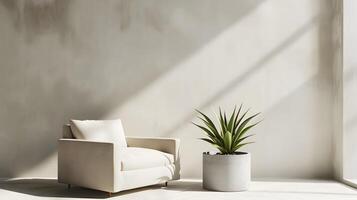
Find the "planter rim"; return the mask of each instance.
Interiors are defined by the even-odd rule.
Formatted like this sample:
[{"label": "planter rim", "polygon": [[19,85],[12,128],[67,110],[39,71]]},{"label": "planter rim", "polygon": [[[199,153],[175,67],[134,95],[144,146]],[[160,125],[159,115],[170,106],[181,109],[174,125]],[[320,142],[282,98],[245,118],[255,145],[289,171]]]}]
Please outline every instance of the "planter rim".
[{"label": "planter rim", "polygon": [[209,154],[208,152],[204,152],[201,154],[209,156],[241,156],[250,155],[250,153],[248,152],[238,152],[241,154]]}]

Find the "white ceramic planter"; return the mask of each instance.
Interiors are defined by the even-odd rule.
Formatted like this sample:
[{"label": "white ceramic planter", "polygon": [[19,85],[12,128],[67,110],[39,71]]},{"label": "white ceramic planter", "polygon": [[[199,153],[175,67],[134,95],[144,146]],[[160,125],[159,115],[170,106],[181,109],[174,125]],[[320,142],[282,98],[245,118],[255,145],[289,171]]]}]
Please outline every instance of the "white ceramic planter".
[{"label": "white ceramic planter", "polygon": [[250,167],[250,155],[249,153],[230,155],[208,154],[204,153],[203,156],[203,188],[208,190],[225,191],[244,191],[248,189],[251,178]]}]

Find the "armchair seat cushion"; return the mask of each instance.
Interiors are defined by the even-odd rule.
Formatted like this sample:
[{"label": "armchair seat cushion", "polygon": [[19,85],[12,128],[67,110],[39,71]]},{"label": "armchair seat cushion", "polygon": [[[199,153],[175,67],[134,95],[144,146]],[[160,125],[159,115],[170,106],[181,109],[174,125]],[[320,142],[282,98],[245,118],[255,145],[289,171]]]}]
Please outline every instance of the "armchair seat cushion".
[{"label": "armchair seat cushion", "polygon": [[127,171],[141,169],[157,167],[168,166],[174,163],[174,156],[171,154],[152,149],[145,148],[131,147],[127,147],[129,148],[125,148],[120,152],[121,160],[121,170],[123,171]]}]

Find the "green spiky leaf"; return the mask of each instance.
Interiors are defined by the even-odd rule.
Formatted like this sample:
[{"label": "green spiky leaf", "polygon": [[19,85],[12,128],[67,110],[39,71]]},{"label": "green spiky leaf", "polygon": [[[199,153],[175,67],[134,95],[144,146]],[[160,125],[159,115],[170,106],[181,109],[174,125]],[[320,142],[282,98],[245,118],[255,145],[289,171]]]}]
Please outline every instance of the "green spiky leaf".
[{"label": "green spiky leaf", "polygon": [[207,138],[199,138],[202,140],[209,143],[219,150],[221,154],[232,154],[238,151],[242,147],[248,144],[250,144],[253,142],[248,142],[242,143],[247,139],[253,136],[252,134],[246,136],[246,134],[250,129],[254,127],[259,123],[249,124],[250,121],[261,113],[258,113],[246,118],[246,116],[249,110],[245,111],[242,116],[240,116],[243,106],[240,104],[238,111],[236,105],[231,115],[227,119],[227,114],[220,109],[219,107],[218,123],[217,125],[206,115],[200,111],[196,110],[201,116],[197,117],[204,123],[201,125],[194,123],[193,124],[202,130],[206,134]]}]

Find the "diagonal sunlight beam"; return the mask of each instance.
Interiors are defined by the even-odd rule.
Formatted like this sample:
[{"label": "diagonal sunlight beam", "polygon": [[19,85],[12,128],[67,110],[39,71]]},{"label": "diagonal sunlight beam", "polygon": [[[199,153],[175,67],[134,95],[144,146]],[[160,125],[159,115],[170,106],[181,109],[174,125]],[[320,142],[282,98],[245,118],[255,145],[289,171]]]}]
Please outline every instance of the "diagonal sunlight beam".
[{"label": "diagonal sunlight beam", "polygon": [[[195,115],[193,113],[194,108],[208,109],[219,105],[231,107],[238,100],[243,100],[263,112],[268,111],[270,107],[276,105],[280,108],[286,106],[292,112],[297,101],[290,98],[298,94],[304,101],[297,113],[291,113],[293,118],[303,117],[305,110],[304,105],[311,106],[317,105],[316,112],[327,108],[326,104],[318,105],[320,100],[328,97],[330,89],[328,83],[330,76],[331,66],[326,57],[330,55],[329,45],[330,39],[328,34],[323,34],[330,30],[328,21],[330,12],[325,11],[318,2],[313,3],[313,8],[308,0],[304,6],[300,3],[290,2],[281,5],[269,1],[259,7],[242,20],[233,24],[208,43],[204,44],[199,50],[173,67],[170,71],[145,87],[142,91],[108,113],[104,117],[108,119],[118,117],[122,119],[125,125],[126,133],[133,136],[159,136],[180,138],[182,142],[182,157],[186,165],[182,166],[183,176],[190,177],[199,177],[201,170],[200,151],[210,150],[212,147],[193,139],[200,136],[199,132],[189,123]],[[315,175],[321,177],[330,169],[320,167],[320,163],[328,166],[328,155],[320,150],[310,155],[307,161],[300,155],[289,165],[282,165],[281,170],[277,170],[268,165],[266,169],[261,168],[262,164],[278,163],[284,161],[284,156],[275,156],[273,161],[265,158],[259,163],[254,161],[252,167],[254,174],[260,176],[272,176],[281,175],[285,177],[300,176],[306,177]],[[303,144],[309,142],[308,149],[314,150],[316,140],[311,141],[307,139],[315,130],[320,134],[326,133],[325,129],[317,127],[313,122],[322,122],[314,113],[309,111],[310,115],[302,121],[312,126],[307,126],[301,140],[288,143]],[[273,131],[280,118],[285,113],[281,111],[260,126],[268,131]],[[251,149],[258,157],[264,155],[266,145],[272,144],[268,139],[257,149]],[[295,3],[296,9],[301,9],[298,15],[292,15],[286,6],[292,7],[291,3]],[[289,129],[290,124],[286,124],[274,136],[281,135]],[[293,129],[286,137],[299,133],[299,129]],[[294,164],[298,169],[293,173],[287,173]],[[264,134],[256,139],[264,139]],[[300,149],[296,145],[293,149]],[[327,139],[323,145],[328,144]],[[293,123],[293,119],[288,122]],[[321,155],[321,159],[316,157]]]},{"label": "diagonal sunlight beam", "polygon": [[[279,45],[274,48],[274,49],[264,56],[249,68],[247,72],[238,76],[228,83],[224,88],[219,91],[211,98],[199,106],[197,109],[202,110],[206,108],[212,104],[217,101],[225,94],[232,90],[238,85],[244,82],[266,64],[294,42],[294,41],[298,39],[305,33],[318,23],[320,16],[321,15],[317,15],[302,26],[290,36],[286,39]],[[191,111],[191,113],[181,120],[181,122],[171,128],[164,133],[165,136],[173,134],[175,131],[180,129],[187,124],[186,122],[191,120],[195,117],[195,113]]]},{"label": "diagonal sunlight beam", "polygon": [[[92,2],[83,7],[80,2],[66,1],[50,1],[45,4],[33,1],[16,1],[0,0],[0,24],[5,27],[0,30],[8,40],[1,40],[3,46],[12,46],[8,51],[2,53],[4,66],[0,67],[0,74],[10,74],[0,79],[1,89],[12,91],[12,94],[0,99],[0,104],[5,102],[4,113],[13,113],[9,115],[0,115],[4,120],[0,124],[0,157],[4,158],[0,164],[0,176],[11,177],[40,175],[44,176],[55,175],[56,163],[56,142],[55,138],[59,137],[62,123],[67,123],[69,118],[96,119],[101,118],[114,109],[133,100],[138,95],[145,92],[152,84],[175,71],[181,63],[191,59],[219,37],[223,33],[255,12],[267,0],[251,0],[237,1],[233,0],[222,2],[214,1],[189,1],[161,2],[159,7],[148,1],[127,1],[123,3],[112,1],[106,3]],[[27,137],[41,134],[41,140],[33,141],[15,139],[25,133]],[[88,10],[100,13],[100,17],[88,15]],[[12,126],[13,121],[23,121],[22,126]],[[12,77],[20,77],[22,85]],[[167,128],[171,127],[179,119],[168,124]],[[130,22],[130,26],[125,28],[121,25]],[[32,159],[15,159],[18,157],[28,157]],[[53,13],[53,8],[63,12]],[[17,70],[13,67],[23,68],[28,70]],[[37,117],[29,117],[35,112]],[[44,62],[49,59],[57,62]],[[57,104],[52,103],[61,98]],[[60,107],[62,112],[56,112]],[[92,34],[80,34],[89,32]],[[10,156],[7,152],[13,152]]]}]

